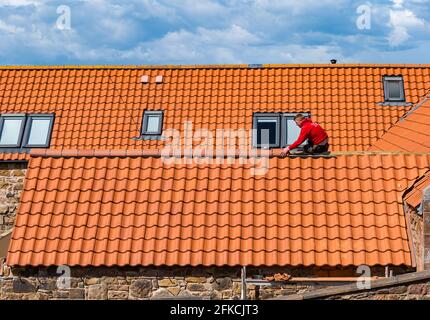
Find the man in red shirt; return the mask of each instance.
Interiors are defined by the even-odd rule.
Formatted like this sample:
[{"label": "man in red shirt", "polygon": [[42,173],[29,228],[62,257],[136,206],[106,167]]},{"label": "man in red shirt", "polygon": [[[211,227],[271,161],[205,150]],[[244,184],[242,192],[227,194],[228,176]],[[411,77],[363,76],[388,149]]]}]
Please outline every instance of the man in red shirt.
[{"label": "man in red shirt", "polygon": [[317,123],[313,122],[310,118],[306,118],[301,114],[297,114],[294,119],[295,123],[302,129],[298,138],[294,143],[287,147],[282,150],[281,157],[284,157],[290,153],[290,150],[294,149],[301,145],[308,138],[308,142],[303,151],[307,154],[315,154],[327,152],[329,147],[328,140],[328,136],[324,129]]}]

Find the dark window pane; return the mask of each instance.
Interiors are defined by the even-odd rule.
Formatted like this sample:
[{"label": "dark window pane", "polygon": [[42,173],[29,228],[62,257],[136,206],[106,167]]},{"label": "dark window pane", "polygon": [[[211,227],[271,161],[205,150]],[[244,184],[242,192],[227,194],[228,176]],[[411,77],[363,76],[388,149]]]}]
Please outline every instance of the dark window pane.
[{"label": "dark window pane", "polygon": [[[265,144],[267,143],[272,144],[276,144],[276,135],[277,121],[275,120],[263,119],[259,119],[257,122],[257,144]],[[268,141],[267,142],[267,138],[263,135],[267,133],[268,133]]]},{"label": "dark window pane", "polygon": [[388,92],[388,97],[391,99],[400,99],[402,98],[401,91],[401,82],[397,80],[389,80],[388,82],[387,80]]}]

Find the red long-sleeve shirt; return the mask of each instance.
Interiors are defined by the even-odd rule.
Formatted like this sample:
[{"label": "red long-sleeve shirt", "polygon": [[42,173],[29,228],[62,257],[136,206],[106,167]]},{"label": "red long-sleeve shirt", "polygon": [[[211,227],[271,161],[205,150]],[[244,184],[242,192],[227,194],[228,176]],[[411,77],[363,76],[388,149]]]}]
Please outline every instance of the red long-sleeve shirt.
[{"label": "red long-sleeve shirt", "polygon": [[301,131],[298,139],[294,143],[289,146],[289,150],[295,149],[303,143],[306,139],[310,139],[313,145],[319,144],[329,137],[328,136],[324,129],[317,123],[313,122],[310,118],[305,118],[302,123]]}]

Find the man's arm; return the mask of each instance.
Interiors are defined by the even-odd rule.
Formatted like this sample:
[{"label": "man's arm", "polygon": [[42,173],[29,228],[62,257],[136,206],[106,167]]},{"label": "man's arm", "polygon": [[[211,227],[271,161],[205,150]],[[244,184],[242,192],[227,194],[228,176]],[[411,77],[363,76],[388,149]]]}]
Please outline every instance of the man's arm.
[{"label": "man's arm", "polygon": [[296,148],[302,144],[308,137],[311,127],[312,126],[305,126],[307,127],[302,127],[301,130],[300,134],[297,140],[292,144],[288,147],[285,149],[292,150]]}]

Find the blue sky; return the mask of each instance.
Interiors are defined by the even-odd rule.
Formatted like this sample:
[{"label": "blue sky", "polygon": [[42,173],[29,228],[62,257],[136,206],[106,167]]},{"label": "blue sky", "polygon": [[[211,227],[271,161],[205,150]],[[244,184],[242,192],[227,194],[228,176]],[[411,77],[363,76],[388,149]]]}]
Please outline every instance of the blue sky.
[{"label": "blue sky", "polygon": [[2,65],[18,65],[113,64],[117,65],[132,64],[219,64],[242,63],[326,63],[334,57],[342,63],[430,63],[430,0],[392,0],[380,1],[330,0],[162,0],[81,0],[67,1],[17,0],[0,0],[0,56]]}]

